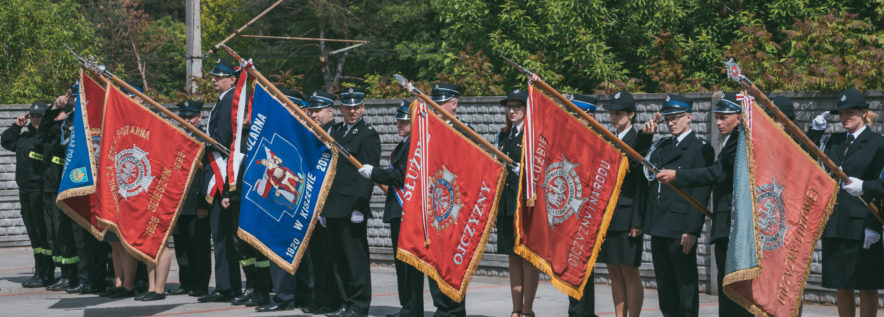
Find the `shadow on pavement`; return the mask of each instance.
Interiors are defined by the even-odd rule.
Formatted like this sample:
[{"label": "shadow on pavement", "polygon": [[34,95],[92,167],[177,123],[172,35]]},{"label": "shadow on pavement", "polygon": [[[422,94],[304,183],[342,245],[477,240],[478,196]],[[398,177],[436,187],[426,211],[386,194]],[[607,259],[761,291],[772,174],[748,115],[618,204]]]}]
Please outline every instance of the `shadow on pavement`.
[{"label": "shadow on pavement", "polygon": [[121,300],[124,299],[117,299],[105,298],[94,295],[92,296],[88,296],[72,298],[64,298],[60,299],[55,303],[47,308],[51,309],[62,309],[83,308]]},{"label": "shadow on pavement", "polygon": [[183,304],[171,304],[167,305],[141,306],[120,307],[98,308],[88,308],[84,310],[83,315],[85,317],[95,317],[118,316],[147,316],[159,314],[159,313],[170,310],[182,305]]}]

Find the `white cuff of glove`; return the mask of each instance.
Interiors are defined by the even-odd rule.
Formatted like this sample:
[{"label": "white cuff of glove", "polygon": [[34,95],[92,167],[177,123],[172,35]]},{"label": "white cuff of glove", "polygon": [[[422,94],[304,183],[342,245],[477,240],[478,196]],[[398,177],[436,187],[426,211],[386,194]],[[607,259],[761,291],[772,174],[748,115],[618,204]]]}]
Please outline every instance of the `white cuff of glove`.
[{"label": "white cuff of glove", "polygon": [[868,249],[874,244],[881,240],[881,234],[880,234],[873,230],[866,228],[864,231],[864,238],[863,247],[864,249]]},{"label": "white cuff of glove", "polygon": [[367,179],[371,179],[371,174],[373,170],[373,166],[368,164],[363,164],[363,166],[362,167],[358,169],[359,174],[363,177]]},{"label": "white cuff of glove", "polygon": [[350,219],[352,223],[358,224],[363,222],[365,219],[364,214],[360,211],[354,210],[351,215]]},{"label": "white cuff of glove", "polygon": [[515,163],[512,168],[511,171],[514,173],[520,173],[520,163]]},{"label": "white cuff of glove", "polygon": [[851,183],[847,184],[846,183],[842,185],[842,188],[851,195],[859,197],[863,195],[863,181],[857,178],[853,177],[849,177]]},{"label": "white cuff of glove", "polygon": [[318,219],[320,224],[323,228],[327,228],[326,220],[324,216],[319,216]]},{"label": "white cuff of glove", "polygon": [[812,120],[811,125],[811,129],[814,130],[825,130],[827,125],[827,120],[830,115],[830,111],[826,111],[817,116]]}]

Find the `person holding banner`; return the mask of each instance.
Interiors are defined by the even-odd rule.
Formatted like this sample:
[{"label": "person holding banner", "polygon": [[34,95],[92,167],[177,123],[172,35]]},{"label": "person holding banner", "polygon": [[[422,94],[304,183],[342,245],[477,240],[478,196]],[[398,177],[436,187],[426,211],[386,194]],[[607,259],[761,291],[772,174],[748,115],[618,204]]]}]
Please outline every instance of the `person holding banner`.
[{"label": "person holding banner", "polygon": [[[372,194],[373,184],[360,176],[355,166],[347,160],[338,160],[336,168],[336,174],[322,214],[330,234],[332,246],[331,250],[333,262],[338,265],[336,272],[339,280],[343,282],[344,300],[346,308],[327,315],[350,317],[367,316],[371,298],[371,277],[367,237],[367,218],[370,214],[369,202]],[[333,128],[331,135],[343,148],[361,162],[375,166],[379,163],[381,149],[379,134],[363,120],[365,92],[363,88],[351,87],[338,92],[341,103],[339,109],[344,120]]]},{"label": "person holding banner", "polygon": [[[881,241],[882,226],[857,197],[852,197],[846,190],[841,190],[838,195],[837,202],[825,228],[822,239],[823,264],[822,287],[837,289],[837,305],[840,316],[853,316],[855,312],[855,290],[860,290],[860,316],[875,316],[877,308],[878,289],[884,288],[884,248]],[[850,88],[841,92],[835,109],[828,113],[838,115],[842,127],[847,131],[833,134],[824,142],[824,152],[847,176],[862,180],[873,180],[879,178],[884,164],[884,137],[872,131],[870,126],[879,115],[869,110],[869,106],[860,90]],[[825,118],[819,121],[817,116],[807,136],[819,139],[825,129]]]},{"label": "person holding banner", "polygon": [[[313,268],[314,286],[311,306],[303,309],[302,311],[309,314],[324,314],[339,311],[344,304],[340,289],[334,275],[334,268],[341,265],[332,261],[332,236],[328,228],[324,216],[319,216],[320,226],[315,227],[308,247]],[[312,120],[330,134],[337,123],[334,119],[334,104],[337,97],[333,94],[317,90],[312,93],[307,103],[307,110]]]},{"label": "person holding banner", "polygon": [[43,102],[37,101],[28,108],[28,112],[16,118],[15,122],[0,135],[0,143],[4,149],[14,152],[16,161],[15,176],[16,185],[19,189],[20,207],[21,218],[23,222],[34,253],[34,275],[21,285],[26,288],[34,288],[48,286],[54,282],[54,265],[50,246],[48,242],[47,229],[43,219],[42,179],[41,175],[44,168],[42,161],[43,152],[41,143],[37,135],[37,130],[49,105]]},{"label": "person holding banner", "polygon": [[[880,199],[884,199],[884,175],[880,178],[876,180],[864,181],[854,177],[850,177],[851,183],[849,184],[842,184],[842,188],[850,194],[854,196],[859,197],[865,194],[880,200]],[[881,172],[884,174],[884,171]]]},{"label": "person holding banner", "polygon": [[[649,191],[643,228],[651,237],[652,254],[661,312],[667,316],[698,316],[699,311],[698,269],[696,259],[697,240],[702,230],[704,216],[671,188],[664,185],[652,175]],[[714,160],[714,151],[711,145],[694,133],[691,128],[693,99],[675,94],[668,94],[661,113],[671,135],[661,139],[652,146],[646,158],[652,164],[659,169],[678,169],[701,168],[711,166]],[[708,201],[710,190],[708,186],[698,186],[684,189],[701,204],[706,205]]]},{"label": "person holding banner", "polygon": [[[236,242],[233,212],[229,209],[230,205],[226,174],[227,168],[227,160],[218,151],[210,151],[208,166],[206,170],[206,181],[209,185],[207,199],[211,202],[210,213],[210,225],[214,247],[216,288],[213,292],[199,298],[198,302],[226,302],[241,294],[242,281],[240,277],[239,256],[235,247]],[[209,136],[218,141],[224,148],[230,148],[233,139],[232,116],[233,91],[238,74],[233,65],[226,61],[219,58],[217,63],[210,72],[214,89],[220,93],[218,101],[211,111],[206,129]]]},{"label": "person holding banner", "polygon": [[[510,290],[513,304],[511,317],[534,316],[533,305],[539,280],[539,272],[532,263],[514,253],[515,237],[514,219],[518,196],[520,177],[520,163],[516,163],[510,168],[498,206],[497,229],[497,253],[509,255]],[[500,101],[505,110],[505,126],[499,132],[496,139],[496,144],[499,149],[515,162],[521,162],[522,156],[523,130],[528,96],[528,92],[520,89],[516,89],[509,92],[506,98]]]},{"label": "person holding banner", "polygon": [[[211,242],[208,203],[204,200],[206,190],[203,177],[194,177],[174,230],[173,235],[175,243],[175,254],[179,269],[179,285],[178,289],[166,291],[167,295],[178,295],[187,294],[196,298],[207,294],[211,273]],[[197,128],[202,120],[201,111],[204,103],[199,101],[191,100],[185,100],[177,105],[178,109],[178,115]],[[194,173],[198,175],[204,174],[201,170]]]},{"label": "person holding banner", "polygon": [[[390,233],[394,255],[398,247],[399,233],[403,211],[401,200],[402,190],[405,181],[410,143],[409,138],[412,130],[409,106],[412,102],[402,100],[394,116],[397,123],[397,133],[403,138],[393,150],[390,159],[391,167],[382,169],[366,164],[358,172],[367,179],[390,186],[386,198],[383,221],[390,224]],[[401,308],[399,312],[386,315],[390,317],[415,317],[424,315],[423,302],[423,281],[424,275],[420,271],[399,259],[395,259],[395,266],[397,278],[397,286]]]},{"label": "person holding banner", "polygon": [[[645,209],[644,205],[647,194],[647,182],[642,176],[642,164],[631,160],[629,172],[624,179],[610,225],[599,256],[601,262],[606,263],[610,276],[615,312],[618,317],[639,316],[643,301],[644,290],[638,268],[641,264],[641,256],[643,249],[642,226]],[[652,143],[653,134],[637,130],[632,127],[637,113],[633,96],[624,90],[614,94],[610,102],[604,106],[609,112],[615,135],[639,153],[645,154]]]},{"label": "person holding banner", "polygon": [[710,230],[711,240],[714,245],[715,258],[717,269],[717,278],[719,306],[719,316],[752,316],[749,312],[725,295],[722,285],[726,270],[725,269],[733,204],[734,183],[733,178],[738,139],[741,129],[741,118],[742,108],[739,104],[736,93],[727,92],[717,103],[712,111],[716,119],[716,125],[724,138],[722,148],[714,164],[708,167],[700,168],[665,169],[656,174],[656,178],[662,183],[667,184],[673,182],[680,187],[707,186],[713,186],[713,213],[712,226]]}]

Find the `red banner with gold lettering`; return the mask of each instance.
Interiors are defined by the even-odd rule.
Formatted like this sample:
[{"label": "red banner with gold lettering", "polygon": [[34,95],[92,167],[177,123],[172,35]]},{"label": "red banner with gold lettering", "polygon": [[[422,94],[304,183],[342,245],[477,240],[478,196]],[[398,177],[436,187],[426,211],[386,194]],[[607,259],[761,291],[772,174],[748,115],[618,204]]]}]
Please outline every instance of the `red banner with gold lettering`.
[{"label": "red banner with gold lettering", "polygon": [[402,193],[403,213],[398,244],[397,258],[419,269],[437,282],[442,292],[457,302],[462,301],[471,278],[482,257],[496,217],[498,199],[506,176],[503,164],[498,161],[432,113],[427,111],[425,104],[420,102],[412,107],[413,131],[410,142],[410,154]]},{"label": "red banner with gold lettering", "polygon": [[159,253],[165,245],[179,213],[194,174],[195,167],[204,152],[204,145],[167,121],[122,93],[118,88],[108,85],[107,89],[98,176],[100,180],[97,185],[98,219],[117,234],[128,252],[143,261],[155,264]]},{"label": "red banner with gold lettering", "polygon": [[[551,276],[553,285],[571,297],[581,298],[584,286],[590,275],[600,249],[616,203],[624,176],[628,169],[628,161],[623,154],[597,133],[536,89],[533,85],[529,85],[529,99],[526,111],[526,124],[523,151],[522,176],[516,217],[516,243],[514,251],[531,262],[542,271]],[[529,201],[527,197],[528,191],[533,191],[533,200]]]}]

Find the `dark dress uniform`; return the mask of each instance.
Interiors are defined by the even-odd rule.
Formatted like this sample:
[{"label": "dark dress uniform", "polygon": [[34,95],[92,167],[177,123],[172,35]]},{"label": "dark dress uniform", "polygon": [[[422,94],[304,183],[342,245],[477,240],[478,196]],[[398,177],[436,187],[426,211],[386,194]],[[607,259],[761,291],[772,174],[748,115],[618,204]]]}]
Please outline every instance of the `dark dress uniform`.
[{"label": "dark dress uniform", "polygon": [[[397,278],[397,286],[401,308],[399,317],[424,316],[423,299],[423,273],[410,265],[395,258],[398,247],[398,241],[402,215],[402,206],[397,193],[397,188],[403,188],[406,174],[410,144],[410,136],[405,136],[392,151],[390,159],[391,167],[386,169],[373,168],[371,174],[371,180],[388,186],[383,217],[383,221],[390,224],[390,233],[394,257],[394,262]],[[401,104],[396,115],[396,120],[409,120],[408,104]]]},{"label": "dark dress uniform", "polygon": [[[235,305],[260,306],[268,304],[270,300],[269,295],[271,288],[270,263],[269,259],[263,254],[247,242],[238,238],[234,232],[234,239],[239,257],[241,266],[246,277],[246,290],[239,296],[234,297],[230,302]],[[229,194],[230,206],[227,210],[232,213],[233,221],[233,230],[238,231],[238,225],[239,215],[241,204],[241,192],[238,190]],[[238,189],[243,188],[242,184],[245,167],[245,164],[242,164],[238,173],[239,177],[236,181]],[[242,142],[241,145],[244,150],[247,146],[247,142]]]},{"label": "dark dress uniform", "polygon": [[[232,210],[221,207],[222,195],[214,194],[209,212],[210,227],[214,249],[215,263],[214,267],[216,288],[212,293],[200,298],[201,302],[227,301],[240,294],[242,283],[239,271],[239,256],[235,246],[236,242],[235,233],[234,216]],[[233,133],[231,125],[231,117],[233,97],[233,87],[220,95],[219,100],[211,111],[207,127],[207,131],[209,136],[220,143],[224,148],[229,148],[233,138]],[[208,162],[205,163],[205,181],[207,185],[210,179],[214,177],[214,173]],[[225,184],[223,192],[228,192],[228,186]],[[208,159],[212,161],[212,154],[208,153]]]},{"label": "dark dress uniform", "polygon": [[[325,217],[331,245],[330,251],[333,261],[337,264],[336,277],[341,284],[347,310],[364,315],[368,314],[371,298],[371,279],[367,235],[367,221],[371,213],[369,205],[373,184],[359,175],[357,169],[346,159],[342,158],[337,161],[336,173],[321,216]],[[332,130],[331,136],[361,163],[377,166],[380,158],[381,147],[378,133],[361,118],[350,128],[344,121],[337,124]],[[363,222],[353,223],[350,218],[355,210],[364,214]]]},{"label": "dark dress uniform", "polygon": [[45,168],[43,172],[43,192],[44,218],[48,228],[48,234],[55,264],[61,268],[61,279],[46,289],[58,291],[66,289],[79,283],[77,269],[79,258],[77,254],[73,231],[74,222],[61,210],[55,202],[57,197],[61,175],[63,171],[66,145],[62,142],[71,132],[63,126],[66,120],[54,120],[58,115],[63,112],[64,108],[50,108],[46,112],[37,133],[43,141],[43,163]]},{"label": "dark dress uniform", "polygon": [[[325,226],[319,225],[314,228],[308,248],[313,271],[313,293],[312,306],[304,309],[304,312],[316,314],[333,312],[343,306],[344,301],[339,284],[335,279],[334,268],[339,265],[332,260],[332,240],[334,238]],[[332,121],[322,126],[322,128],[331,135],[333,128],[337,126],[337,122]],[[347,160],[339,156],[338,160]]]},{"label": "dark dress uniform", "polygon": [[[53,283],[54,265],[50,245],[48,244],[47,229],[44,223],[42,192],[42,175],[44,168],[42,160],[43,153],[42,144],[37,135],[37,129],[29,123],[24,128],[14,124],[3,132],[0,141],[3,148],[15,152],[16,163],[15,180],[19,190],[21,217],[23,221],[34,253],[35,273],[29,280],[23,283],[23,287],[42,287]],[[35,102],[29,109],[29,113],[33,115],[42,115],[48,106],[41,102]]]},{"label": "dark dress uniform", "polygon": [[[510,170],[507,174],[504,187],[500,197],[496,227],[497,227],[497,254],[504,254],[512,256],[516,255],[514,251],[515,239],[514,216],[516,212],[520,174],[516,171]],[[522,153],[522,142],[524,133],[522,127],[512,127],[507,131],[501,129],[497,136],[497,145],[499,149],[517,164],[520,164]]]},{"label": "dark dress uniform", "polygon": [[[683,233],[691,234],[699,239],[704,221],[704,215],[668,186],[662,184],[655,179],[650,183],[644,229],[651,237],[652,255],[661,311],[664,316],[699,316],[698,270],[696,256],[696,244],[686,255],[682,251],[681,241]],[[656,149],[648,155],[649,161],[659,169],[675,169],[700,168],[712,165],[714,161],[714,149],[703,139],[699,137],[692,131],[687,131],[680,142],[676,136],[662,138],[656,145]],[[690,111],[692,100],[682,96],[668,95],[663,111],[664,115]],[[701,186],[683,189],[704,206],[708,203],[710,188]]]},{"label": "dark dress uniform", "polygon": [[[733,198],[733,177],[738,139],[742,130],[739,124],[727,137],[714,164],[708,167],[691,169],[678,169],[675,184],[680,187],[712,186],[713,208],[712,226],[710,230],[711,240],[714,245],[715,259],[718,268],[717,278],[719,305],[719,316],[751,316],[751,314],[724,294],[722,283],[725,273],[725,267],[730,229],[730,220]],[[723,99],[719,100],[713,112],[727,114],[738,114],[742,112],[742,108],[737,104],[736,93],[726,93]]]},{"label": "dark dress uniform", "polygon": [[[837,202],[822,235],[823,287],[835,289],[860,290],[872,290],[884,288],[884,251],[881,240],[871,245],[869,249],[863,249],[864,231],[868,229],[881,233],[882,226],[857,197],[852,196],[842,189],[838,193]],[[856,135],[845,132],[832,134],[824,144],[825,154],[849,176],[861,179],[878,179],[884,165],[884,137],[871,131],[870,127],[866,126]],[[859,91],[848,89],[841,93],[841,99],[838,103],[838,108],[831,113],[848,108],[869,108]],[[818,139],[822,134],[822,130],[810,130],[807,136]],[[864,192],[866,201],[871,201],[871,196]]]},{"label": "dark dress uniform", "polygon": [[868,181],[864,181],[862,186],[864,195],[868,195],[876,199],[880,200],[884,199],[884,178],[879,178],[879,179]]}]

